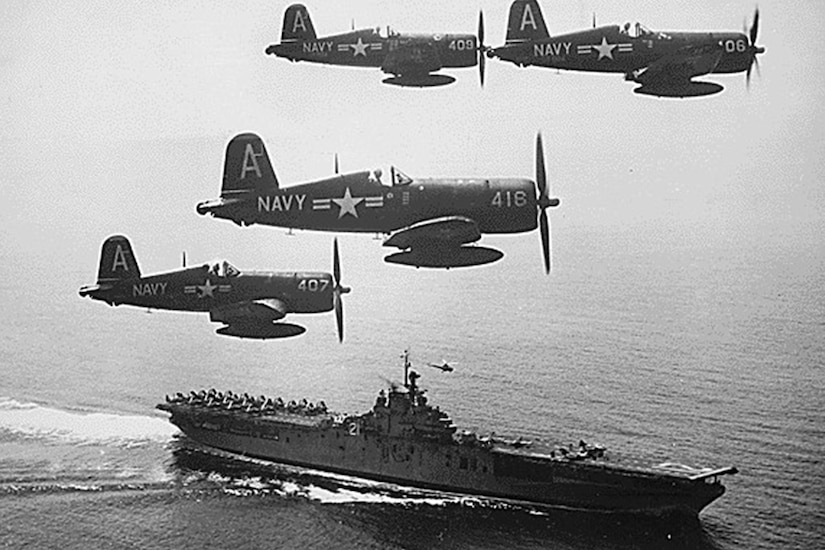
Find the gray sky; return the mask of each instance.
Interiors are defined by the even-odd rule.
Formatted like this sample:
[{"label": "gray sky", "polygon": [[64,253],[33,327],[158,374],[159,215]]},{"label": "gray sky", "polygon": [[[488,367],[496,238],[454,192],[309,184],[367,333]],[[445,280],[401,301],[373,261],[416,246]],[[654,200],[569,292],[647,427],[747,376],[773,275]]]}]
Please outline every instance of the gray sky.
[{"label": "gray sky", "polygon": [[[234,133],[254,130],[264,138],[282,186],[330,175],[336,152],[345,171],[394,165],[414,176],[533,176],[535,131],[543,131],[549,176],[563,206],[551,214],[555,246],[563,246],[565,231],[635,229],[696,232],[707,239],[791,242],[822,264],[823,207],[825,203],[824,82],[819,44],[825,6],[818,1],[762,1],[759,43],[768,49],[747,93],[744,75],[704,77],[726,86],[723,93],[704,99],[666,100],[637,96],[621,76],[525,69],[488,59],[486,87],[480,90],[476,69],[446,70],[458,79],[454,85],[429,91],[382,86],[380,71],[294,63],[264,55],[267,44],[278,41],[285,2],[263,2],[141,2],[7,2],[0,4],[0,188],[5,199],[0,249],[4,277],[56,260],[78,266],[91,282],[102,240],[113,232],[130,235],[140,260],[155,270],[173,267],[183,247],[197,260],[226,255],[249,267],[291,268],[261,259],[261,250],[293,248],[278,229],[239,230],[229,223],[204,219],[194,213],[195,203],[218,195],[225,144]],[[503,44],[509,2],[400,2],[352,1],[307,3],[318,35],[347,31],[354,18],[357,27],[390,25],[400,31],[475,32],[479,7],[484,10],[488,45]],[[541,3],[551,35],[588,27],[594,11],[600,24],[638,21],[658,30],[741,30],[743,19],[752,20],[753,3],[706,0],[689,2],[546,0]],[[379,246],[363,236],[361,247]],[[301,234],[304,244],[317,238]]]}]

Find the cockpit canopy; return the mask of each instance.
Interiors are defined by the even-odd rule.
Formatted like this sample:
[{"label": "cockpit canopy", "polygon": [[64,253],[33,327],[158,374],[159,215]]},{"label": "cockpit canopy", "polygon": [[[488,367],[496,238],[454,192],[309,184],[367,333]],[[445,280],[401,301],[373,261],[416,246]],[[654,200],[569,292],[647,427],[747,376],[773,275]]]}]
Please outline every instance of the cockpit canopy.
[{"label": "cockpit canopy", "polygon": [[[394,166],[390,166],[389,170],[390,172],[389,185],[394,186],[399,186],[406,185],[412,182],[412,179]],[[384,173],[380,167],[369,172],[367,177],[369,181],[375,184],[384,185],[383,175]]]},{"label": "cockpit canopy", "polygon": [[634,38],[669,38],[669,36],[664,33],[651,30],[637,21],[633,26],[630,22],[626,22],[620,30],[622,33]]},{"label": "cockpit canopy", "polygon": [[217,277],[235,277],[240,275],[240,271],[225,260],[223,261],[215,261],[207,265],[209,273]]}]

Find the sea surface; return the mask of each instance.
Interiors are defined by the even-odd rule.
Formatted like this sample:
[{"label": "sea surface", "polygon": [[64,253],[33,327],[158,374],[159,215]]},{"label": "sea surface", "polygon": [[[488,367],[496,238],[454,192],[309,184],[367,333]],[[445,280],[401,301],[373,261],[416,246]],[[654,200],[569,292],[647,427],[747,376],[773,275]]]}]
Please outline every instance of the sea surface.
[{"label": "sea surface", "polygon": [[[354,291],[345,297],[346,340],[338,344],[332,314],[289,317],[308,328],[302,336],[278,342],[243,341],[218,335],[204,316],[111,307],[77,297],[77,287],[94,281],[95,266],[67,263],[57,270],[53,257],[26,256],[30,273],[58,273],[53,277],[2,277],[0,293],[5,310],[0,318],[0,548],[557,548],[821,548],[825,537],[825,376],[825,268],[818,230],[799,226],[762,235],[735,232],[736,238],[719,238],[714,222],[666,220],[660,226],[588,226],[554,218],[554,273],[542,272],[538,234],[483,239],[506,252],[504,259],[490,266],[445,272],[385,265],[381,245],[369,236],[340,237],[343,279]],[[207,388],[325,401],[332,410],[365,412],[380,389],[402,377],[400,354],[407,348],[433,403],[450,413],[459,427],[565,442],[585,439],[615,450],[700,466],[737,466],[740,474],[723,478],[728,492],[694,520],[664,522],[503,505],[481,499],[411,489],[236,458],[199,447],[182,436],[154,406],[173,392]],[[310,266],[327,267],[331,253],[330,235],[263,230],[274,250],[299,249]],[[445,360],[456,366],[451,374],[427,368],[425,363]],[[139,259],[152,257],[150,243],[133,243]],[[5,248],[7,270],[14,253]]]}]

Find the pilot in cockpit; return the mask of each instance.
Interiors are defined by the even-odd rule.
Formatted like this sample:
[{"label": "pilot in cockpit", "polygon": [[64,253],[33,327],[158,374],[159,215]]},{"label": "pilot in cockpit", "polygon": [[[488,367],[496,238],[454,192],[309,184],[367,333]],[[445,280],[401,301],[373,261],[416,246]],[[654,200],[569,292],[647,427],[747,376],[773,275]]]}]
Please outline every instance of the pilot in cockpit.
[{"label": "pilot in cockpit", "polygon": [[380,185],[382,184],[382,180],[381,180],[383,172],[380,168],[378,168],[370,172],[369,177],[369,182]]}]

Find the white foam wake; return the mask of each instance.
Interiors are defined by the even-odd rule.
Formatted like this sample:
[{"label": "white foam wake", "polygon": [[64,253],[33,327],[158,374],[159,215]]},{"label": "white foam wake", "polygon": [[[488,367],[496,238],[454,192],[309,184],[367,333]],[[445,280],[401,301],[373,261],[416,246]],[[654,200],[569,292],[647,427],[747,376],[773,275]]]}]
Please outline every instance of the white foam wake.
[{"label": "white foam wake", "polygon": [[139,445],[148,442],[164,442],[177,432],[177,428],[164,419],[146,416],[123,415],[110,413],[93,412],[89,413],[53,408],[33,403],[22,403],[13,399],[0,398],[0,430],[5,430],[17,436],[32,438],[42,438],[82,444],[112,444],[124,446]]}]

